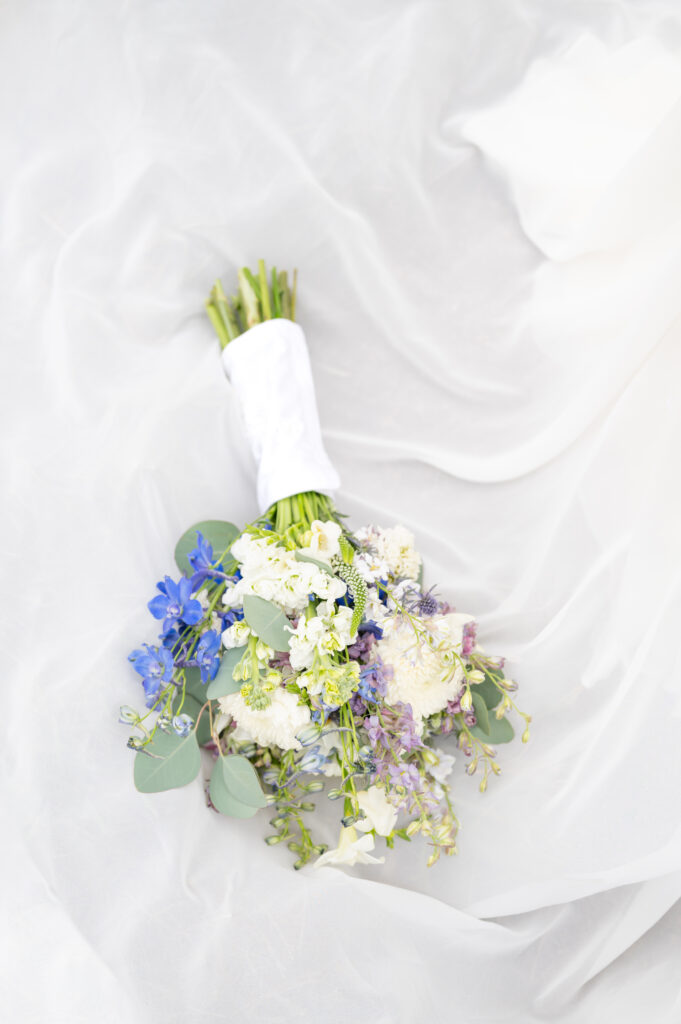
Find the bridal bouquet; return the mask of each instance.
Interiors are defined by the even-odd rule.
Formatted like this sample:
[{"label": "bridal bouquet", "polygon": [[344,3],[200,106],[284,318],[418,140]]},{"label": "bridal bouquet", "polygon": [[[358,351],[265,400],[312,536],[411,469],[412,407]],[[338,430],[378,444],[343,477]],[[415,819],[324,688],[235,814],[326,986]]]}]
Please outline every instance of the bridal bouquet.
[{"label": "bridal bouquet", "polygon": [[[402,526],[349,529],[329,496],[340,484],[323,448],[305,338],[295,321],[296,291],[284,273],[268,275],[261,260],[257,274],[240,270],[237,294],[229,300],[218,281],[206,307],[221,344],[225,370],[241,402],[245,427],[257,464],[261,517],[241,530],[229,522],[209,521],[196,524],[182,536],[174,552],[180,579],[165,575],[148,607],[161,629],[157,642],[134,650],[129,658],[143,685],[147,712],[121,707],[121,720],[135,729],[127,745],[135,751],[134,780],[140,792],[156,792],[192,783],[204,765],[213,767],[205,789],[210,806],[226,815],[244,819],[267,807],[272,831],[267,844],[287,843],[298,869],[315,856],[317,865],[382,862],[372,854],[378,836],[391,848],[396,838],[408,840],[421,833],[430,847],[428,865],[455,852],[458,821],[452,804],[451,779],[455,758],[444,747],[457,747],[467,760],[467,774],[480,773],[481,792],[499,768],[496,747],[514,738],[509,710],[526,721],[522,739],[527,741],[530,718],[513,703],[517,684],[505,677],[503,659],[487,656],[477,642],[475,621],[424,587],[421,561],[411,533]],[[337,848],[329,850],[313,836],[314,793],[338,805],[341,830]]]}]

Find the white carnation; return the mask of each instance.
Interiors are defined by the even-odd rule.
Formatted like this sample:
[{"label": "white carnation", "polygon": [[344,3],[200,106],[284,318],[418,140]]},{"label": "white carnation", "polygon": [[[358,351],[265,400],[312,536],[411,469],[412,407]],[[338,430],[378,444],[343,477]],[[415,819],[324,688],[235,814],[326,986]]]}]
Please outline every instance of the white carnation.
[{"label": "white carnation", "polygon": [[[387,679],[386,701],[391,704],[402,702],[410,704],[417,725],[421,725],[422,719],[444,709],[448,702],[456,697],[464,677],[463,671],[459,665],[444,662],[443,653],[460,645],[464,622],[449,623],[449,616],[437,616],[429,621],[437,640],[443,644],[443,650],[437,651],[417,639],[415,632],[408,623],[396,618],[386,622],[383,638],[378,642],[376,649],[383,662],[393,669],[392,677]],[[456,620],[462,619],[467,621],[469,617],[455,616]]]},{"label": "white carnation", "polygon": [[271,694],[271,703],[266,709],[256,710],[248,706],[239,692],[219,699],[220,710],[231,717],[237,724],[240,731],[260,746],[277,746],[284,750],[298,750],[302,747],[296,736],[310,721],[310,712],[306,705],[298,703],[298,696],[280,687]]}]

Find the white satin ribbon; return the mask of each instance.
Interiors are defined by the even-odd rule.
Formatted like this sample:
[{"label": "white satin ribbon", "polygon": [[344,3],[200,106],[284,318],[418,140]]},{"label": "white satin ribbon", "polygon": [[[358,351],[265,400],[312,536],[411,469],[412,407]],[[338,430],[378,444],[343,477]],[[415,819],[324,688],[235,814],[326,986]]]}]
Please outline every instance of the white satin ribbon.
[{"label": "white satin ribbon", "polygon": [[340,480],[324,449],[309,358],[304,333],[299,325],[287,319],[279,318],[256,325],[227,345],[222,355],[225,371],[240,400],[246,431],[257,466],[257,493],[260,510],[264,513],[275,501],[300,492],[313,490],[328,494],[340,486]]}]

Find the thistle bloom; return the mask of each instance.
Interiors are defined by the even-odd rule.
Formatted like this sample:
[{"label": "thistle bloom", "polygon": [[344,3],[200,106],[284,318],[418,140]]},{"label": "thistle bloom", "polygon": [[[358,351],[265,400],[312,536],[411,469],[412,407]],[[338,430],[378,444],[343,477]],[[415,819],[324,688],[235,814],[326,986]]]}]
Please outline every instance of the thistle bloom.
[{"label": "thistle bloom", "polygon": [[166,576],[163,582],[156,584],[160,593],[148,603],[148,607],[154,617],[158,619],[164,619],[163,626],[164,633],[171,630],[180,622],[186,625],[194,625],[199,622],[203,614],[202,607],[198,600],[191,598],[192,582],[183,576],[176,584],[170,577]]},{"label": "thistle bloom", "polygon": [[137,673],[141,675],[146,696],[146,707],[152,707],[160,691],[162,682],[170,682],[172,679],[174,664],[171,653],[165,647],[155,648],[145,644],[142,649],[136,649],[129,656],[129,660]]}]

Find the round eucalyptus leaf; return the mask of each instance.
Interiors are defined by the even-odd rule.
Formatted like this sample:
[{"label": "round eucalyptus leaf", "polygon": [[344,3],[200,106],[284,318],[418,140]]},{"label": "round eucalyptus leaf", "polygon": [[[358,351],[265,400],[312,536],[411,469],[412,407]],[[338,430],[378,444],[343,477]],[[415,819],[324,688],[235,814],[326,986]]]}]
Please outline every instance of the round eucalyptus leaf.
[{"label": "round eucalyptus leaf", "polygon": [[275,650],[279,652],[288,652],[291,633],[290,623],[285,614],[274,604],[260,597],[248,594],[243,601],[244,618],[255,635]]},{"label": "round eucalyptus leaf", "polygon": [[209,520],[195,524],[182,535],[175,548],[175,561],[181,571],[187,575],[192,575],[193,570],[186,556],[197,546],[197,532],[201,533],[206,541],[212,545],[214,555],[216,560],[224,554],[241,532],[234,524],[224,521]]},{"label": "round eucalyptus leaf", "polygon": [[482,696],[488,710],[493,710],[498,705],[502,698],[502,693],[494,683],[492,677],[486,672],[484,682],[475,685],[475,692]]},{"label": "round eucalyptus leaf", "polygon": [[227,788],[224,771],[225,758],[220,757],[214,767],[210,781],[209,792],[211,801],[218,811],[227,816],[241,818],[246,818],[254,816],[259,808],[253,805],[244,803],[235,798]]},{"label": "round eucalyptus leaf", "polygon": [[230,649],[223,656],[216,676],[207,686],[207,696],[212,699],[227,696],[238,691],[241,687],[242,681],[233,679],[233,671],[241,659],[246,649],[246,645]]},{"label": "round eucalyptus leaf", "polygon": [[489,733],[483,732],[478,725],[474,726],[471,730],[472,735],[479,739],[483,742],[494,745],[510,742],[513,738],[515,734],[513,727],[506,717],[498,720],[494,715],[489,715]]},{"label": "round eucalyptus leaf", "polygon": [[477,725],[481,728],[484,733],[489,735],[490,723],[490,719],[487,707],[482,696],[476,692],[476,688],[472,688],[471,691],[474,709],[477,721]]},{"label": "round eucalyptus leaf", "polygon": [[134,765],[134,780],[136,788],[143,793],[159,792],[181,787],[193,781],[200,769],[200,755],[195,735],[192,731],[186,738],[157,730],[151,743],[145,748],[145,752],[136,754]]},{"label": "round eucalyptus leaf", "polygon": [[223,776],[226,787],[231,796],[242,803],[257,807],[264,807],[268,803],[262,790],[257,772],[249,760],[241,755],[229,755],[220,759],[222,763]]}]

